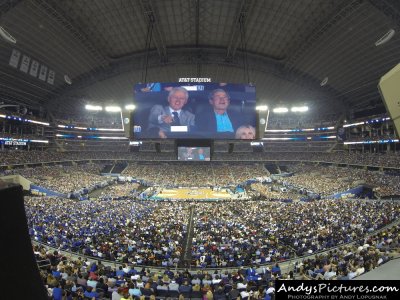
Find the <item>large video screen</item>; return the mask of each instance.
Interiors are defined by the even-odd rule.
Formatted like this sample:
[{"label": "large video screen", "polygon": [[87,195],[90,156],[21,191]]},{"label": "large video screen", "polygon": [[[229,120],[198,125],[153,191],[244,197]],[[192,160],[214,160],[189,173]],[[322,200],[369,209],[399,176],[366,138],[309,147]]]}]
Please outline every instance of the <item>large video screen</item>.
[{"label": "large video screen", "polygon": [[210,147],[178,147],[178,160],[185,161],[210,161]]},{"label": "large video screen", "polygon": [[242,84],[218,83],[202,83],[198,84],[182,83],[153,83],[149,84],[137,84],[134,88],[134,97],[136,108],[133,112],[131,118],[133,122],[133,136],[134,140],[151,139],[177,139],[181,138],[190,139],[232,139],[251,140],[257,138],[256,95],[255,86]]}]

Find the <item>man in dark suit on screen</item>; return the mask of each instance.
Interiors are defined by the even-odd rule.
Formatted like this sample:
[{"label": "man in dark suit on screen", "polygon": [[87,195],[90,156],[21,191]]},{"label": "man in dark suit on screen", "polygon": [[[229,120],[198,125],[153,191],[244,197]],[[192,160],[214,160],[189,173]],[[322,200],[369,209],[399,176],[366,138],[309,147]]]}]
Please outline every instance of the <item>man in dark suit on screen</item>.
[{"label": "man in dark suit on screen", "polygon": [[167,138],[172,126],[181,127],[184,132],[188,132],[195,124],[195,115],[187,111],[182,109],[186,105],[189,96],[187,90],[181,87],[173,87],[169,93],[168,100],[169,106],[155,105],[151,108],[149,116],[149,131],[155,136],[162,138]]},{"label": "man in dark suit on screen", "polygon": [[198,131],[202,133],[210,133],[217,137],[231,138],[235,138],[235,133],[237,128],[244,124],[245,121],[242,115],[237,112],[228,109],[230,102],[230,97],[228,93],[222,89],[215,89],[210,93],[209,98],[209,102],[211,106],[209,110],[203,112],[196,115],[196,123]]}]

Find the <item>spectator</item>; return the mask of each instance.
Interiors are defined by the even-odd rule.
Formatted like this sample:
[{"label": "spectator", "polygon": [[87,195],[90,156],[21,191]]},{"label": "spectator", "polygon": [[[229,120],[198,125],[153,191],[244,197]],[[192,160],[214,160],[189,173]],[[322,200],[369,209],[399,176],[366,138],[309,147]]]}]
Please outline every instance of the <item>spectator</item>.
[{"label": "spectator", "polygon": [[155,137],[163,138],[167,138],[167,136],[171,131],[171,126],[188,126],[188,130],[195,125],[195,116],[188,111],[182,109],[187,104],[189,96],[187,90],[181,87],[173,87],[169,93],[168,100],[169,106],[156,105],[152,107],[149,116],[149,126],[148,131],[154,133]]}]

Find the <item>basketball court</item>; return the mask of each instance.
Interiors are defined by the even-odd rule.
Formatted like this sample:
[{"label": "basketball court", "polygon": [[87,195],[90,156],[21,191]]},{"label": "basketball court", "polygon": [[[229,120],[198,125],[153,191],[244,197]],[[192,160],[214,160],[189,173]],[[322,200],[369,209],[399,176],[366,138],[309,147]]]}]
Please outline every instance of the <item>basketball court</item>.
[{"label": "basketball court", "polygon": [[213,190],[209,188],[177,188],[175,189],[163,189],[159,192],[153,195],[150,199],[158,200],[165,199],[206,199],[210,200],[215,199],[233,199],[237,197],[231,191],[227,189]]}]

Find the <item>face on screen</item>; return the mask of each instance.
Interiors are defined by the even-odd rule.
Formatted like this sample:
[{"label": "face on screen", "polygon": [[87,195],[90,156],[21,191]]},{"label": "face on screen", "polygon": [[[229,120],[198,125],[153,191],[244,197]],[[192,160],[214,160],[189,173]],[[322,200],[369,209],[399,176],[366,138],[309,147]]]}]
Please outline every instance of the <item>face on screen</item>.
[{"label": "face on screen", "polygon": [[[132,114],[134,129],[132,133],[134,140],[151,139],[214,139],[218,140],[241,139],[256,139],[255,132],[237,132],[242,125],[257,129],[256,100],[255,86],[243,84],[199,83],[157,83],[157,89],[147,89],[145,84],[137,84],[134,88],[134,98],[136,107]],[[171,110],[179,112],[178,118]]]},{"label": "face on screen", "polygon": [[226,111],[230,103],[229,97],[228,96],[225,92],[221,91],[219,91],[215,93],[211,96],[210,103],[213,107],[215,111],[219,111],[223,112]]},{"label": "face on screen", "polygon": [[241,126],[243,127],[239,127],[236,133],[236,138],[239,139],[243,139],[241,140],[248,139],[255,139],[255,134],[256,136],[255,129],[251,126]]},{"label": "face on screen", "polygon": [[169,96],[168,101],[171,108],[176,111],[181,110],[183,107],[187,102],[186,94],[182,91],[175,91],[175,92],[170,95],[172,96]]}]

